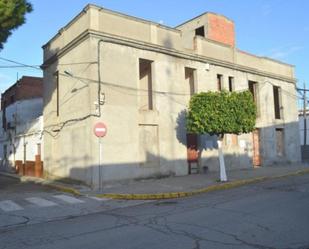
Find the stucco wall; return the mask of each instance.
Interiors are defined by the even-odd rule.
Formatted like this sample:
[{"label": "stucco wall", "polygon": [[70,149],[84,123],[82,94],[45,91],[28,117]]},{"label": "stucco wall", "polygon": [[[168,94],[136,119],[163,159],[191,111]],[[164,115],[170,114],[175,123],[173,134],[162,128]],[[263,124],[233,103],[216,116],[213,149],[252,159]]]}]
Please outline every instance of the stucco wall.
[{"label": "stucco wall", "polygon": [[[178,38],[178,31],[172,31],[138,19],[127,17],[90,7],[90,23],[92,28],[97,28],[99,32],[89,34],[84,40],[74,40],[75,44],[68,50],[60,48],[59,56],[44,71],[44,111],[45,149],[45,169],[52,175],[60,177],[70,177],[84,181],[93,186],[98,187],[100,182],[168,174],[183,175],[188,173],[184,111],[187,107],[190,96],[190,88],[185,77],[185,67],[195,69],[195,88],[198,92],[213,90],[217,90],[217,74],[223,75],[223,87],[228,90],[228,76],[234,76],[235,91],[248,90],[248,79],[258,83],[258,99],[260,114],[256,126],[261,129],[261,153],[265,163],[298,161],[300,157],[298,131],[295,125],[297,118],[296,99],[290,96],[296,91],[293,82],[293,67],[275,62],[267,68],[260,65],[269,62],[255,57],[238,58],[237,51],[202,38],[195,57],[191,53],[184,55],[185,48],[181,47],[176,51],[181,42]],[[244,134],[238,137],[237,144],[231,144],[232,137],[227,135],[224,150],[228,169],[237,168],[252,167],[252,159],[253,147],[251,134]],[[141,110],[139,103],[146,93],[140,89],[139,74],[139,59],[151,60],[153,99],[153,110]],[[218,160],[215,139],[207,136],[200,136],[200,147],[203,148],[201,166],[207,166],[212,170],[218,170]],[[282,88],[283,120],[274,120],[272,85],[278,85]],[[102,139],[101,163],[99,161],[99,139],[93,135],[93,126],[98,121],[106,122],[108,129],[107,136]],[[284,129],[285,154],[279,158],[276,153],[274,135],[276,127]],[[98,113],[98,73],[100,71],[102,99],[105,103],[101,107],[101,117],[95,117]],[[58,87],[59,105],[59,116],[57,116],[57,94],[55,74],[56,70],[60,74]],[[240,69],[234,64],[237,60],[241,63],[252,66],[250,70]],[[45,58],[56,51],[50,51],[51,46],[45,46]],[[166,50],[162,51],[153,45],[164,46]],[[213,61],[202,60],[203,56],[209,56]],[[289,78],[288,83],[278,78]],[[98,60],[98,46],[100,46],[99,65]],[[277,75],[273,79],[268,73]],[[253,70],[259,70],[259,74],[255,74]],[[167,39],[172,43],[163,43]]]}]

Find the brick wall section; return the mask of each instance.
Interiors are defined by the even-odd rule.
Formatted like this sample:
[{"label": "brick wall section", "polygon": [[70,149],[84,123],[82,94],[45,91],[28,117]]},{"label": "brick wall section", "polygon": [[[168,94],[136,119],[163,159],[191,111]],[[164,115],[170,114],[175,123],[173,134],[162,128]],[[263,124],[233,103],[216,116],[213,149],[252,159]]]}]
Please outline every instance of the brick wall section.
[{"label": "brick wall section", "polygon": [[233,47],[235,46],[235,34],[234,23],[230,20],[223,16],[214,14],[212,13],[208,13],[208,19],[207,38]]},{"label": "brick wall section", "polygon": [[43,79],[39,77],[36,77],[24,76],[4,92],[1,96],[1,109],[3,109],[9,105],[19,100],[23,100],[28,99],[39,97],[43,97]]}]

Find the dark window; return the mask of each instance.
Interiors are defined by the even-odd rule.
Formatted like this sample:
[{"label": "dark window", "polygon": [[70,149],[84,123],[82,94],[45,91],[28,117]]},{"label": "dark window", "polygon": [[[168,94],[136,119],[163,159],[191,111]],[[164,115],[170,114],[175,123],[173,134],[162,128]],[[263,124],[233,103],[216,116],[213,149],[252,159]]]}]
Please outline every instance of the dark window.
[{"label": "dark window", "polygon": [[249,86],[249,91],[250,91],[252,95],[254,100],[256,101],[256,84],[258,83],[251,81],[250,80],[248,84]]},{"label": "dark window", "polygon": [[139,87],[141,92],[140,99],[140,109],[145,110],[153,110],[153,101],[152,72],[152,61],[147,60],[143,59],[139,59]]},{"label": "dark window", "polygon": [[7,145],[3,145],[3,158],[6,159],[7,159]]},{"label": "dark window", "polygon": [[281,119],[281,102],[280,104],[281,100],[281,95],[280,97],[281,93],[280,88],[276,86],[273,86],[274,105],[275,119]]},{"label": "dark window", "polygon": [[189,87],[190,95],[191,97],[195,92],[195,79],[194,75],[195,73],[195,69],[185,67],[185,79]]},{"label": "dark window", "polygon": [[222,82],[223,84],[222,80],[223,76],[219,74],[217,74],[217,89],[218,91],[222,91],[223,89],[223,87]]},{"label": "dark window", "polygon": [[258,92],[258,83],[253,81],[249,81],[248,84],[249,91],[250,91],[253,97],[253,99],[256,105],[257,111],[257,117],[259,117],[259,109],[258,96],[257,98]]},{"label": "dark window", "polygon": [[5,131],[7,129],[6,124],[7,124],[6,119],[6,107],[5,109],[6,105],[2,110],[2,127]]},{"label": "dark window", "polygon": [[205,33],[204,26],[202,26],[196,29],[195,30],[195,35],[197,36],[201,36],[205,37]]},{"label": "dark window", "polygon": [[231,93],[234,89],[234,77],[229,76],[231,77],[228,78],[229,82],[229,90]]},{"label": "dark window", "polygon": [[11,95],[10,98],[10,104],[13,104],[15,100],[15,99],[14,95]]}]

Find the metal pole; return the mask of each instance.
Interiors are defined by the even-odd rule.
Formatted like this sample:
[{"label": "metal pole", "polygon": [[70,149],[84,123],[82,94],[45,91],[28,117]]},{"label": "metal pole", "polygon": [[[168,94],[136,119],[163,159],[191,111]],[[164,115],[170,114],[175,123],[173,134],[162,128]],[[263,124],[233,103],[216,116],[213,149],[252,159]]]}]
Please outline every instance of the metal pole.
[{"label": "metal pole", "polygon": [[304,120],[304,146],[308,145],[307,144],[307,95],[306,84],[304,81],[304,114],[303,112]]},{"label": "metal pole", "polygon": [[101,137],[99,137],[99,188],[101,191],[102,187],[102,177],[101,168],[102,164],[101,166],[102,162],[102,144]]}]

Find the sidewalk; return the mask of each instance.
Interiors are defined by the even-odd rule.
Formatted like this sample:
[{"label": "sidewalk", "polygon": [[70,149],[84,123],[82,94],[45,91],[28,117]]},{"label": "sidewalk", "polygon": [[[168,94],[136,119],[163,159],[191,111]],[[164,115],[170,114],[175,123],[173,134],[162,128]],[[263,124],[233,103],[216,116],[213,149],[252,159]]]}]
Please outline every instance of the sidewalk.
[{"label": "sidewalk", "polygon": [[13,177],[19,178],[23,181],[29,181],[55,188],[61,191],[68,192],[75,195],[89,195],[103,198],[126,199],[166,199],[190,196],[211,191],[236,187],[269,179],[273,179],[288,176],[305,174],[309,174],[309,165],[301,164],[294,165],[290,164],[291,165],[276,166],[278,165],[264,167],[227,171],[228,181],[224,183],[218,182],[219,176],[219,172],[209,172],[205,174],[196,174],[183,176],[162,178],[160,179],[134,180],[114,183],[104,185],[102,190],[98,191],[94,191],[87,187],[80,185],[75,185],[30,177],[20,177],[12,174],[0,173]]},{"label": "sidewalk", "polygon": [[224,183],[218,182],[219,176],[219,172],[209,172],[205,174],[197,174],[175,177],[171,177],[159,179],[152,179],[133,181],[109,185],[105,185],[101,191],[101,193],[96,196],[123,199],[159,199],[183,197],[215,190],[230,188],[269,179],[284,177],[284,176],[297,175],[309,173],[309,166],[302,164],[292,165],[276,166],[278,165],[273,166],[236,170],[227,171],[228,182]]}]

